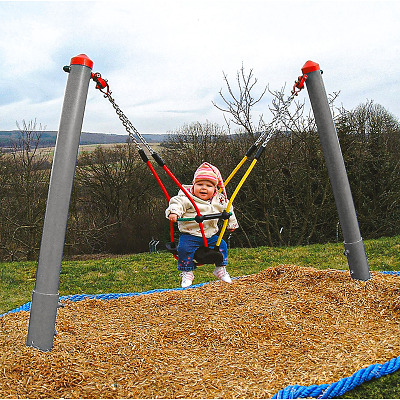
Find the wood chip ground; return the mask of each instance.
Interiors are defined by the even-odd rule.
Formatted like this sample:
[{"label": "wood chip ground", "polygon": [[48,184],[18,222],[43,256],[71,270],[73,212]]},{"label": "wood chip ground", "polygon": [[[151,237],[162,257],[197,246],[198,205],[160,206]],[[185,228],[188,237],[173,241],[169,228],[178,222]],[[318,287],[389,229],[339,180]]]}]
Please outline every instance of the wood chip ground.
[{"label": "wood chip ground", "polygon": [[250,276],[237,279],[230,285],[218,282],[182,291],[171,291],[111,300],[66,301],[66,306],[58,311],[53,351],[44,352],[25,346],[29,312],[20,312],[0,317],[0,398],[268,398],[286,386],[296,384],[307,386],[334,382],[372,364],[384,363],[400,355],[400,278],[375,272],[368,282],[353,281],[347,272],[280,265]]}]

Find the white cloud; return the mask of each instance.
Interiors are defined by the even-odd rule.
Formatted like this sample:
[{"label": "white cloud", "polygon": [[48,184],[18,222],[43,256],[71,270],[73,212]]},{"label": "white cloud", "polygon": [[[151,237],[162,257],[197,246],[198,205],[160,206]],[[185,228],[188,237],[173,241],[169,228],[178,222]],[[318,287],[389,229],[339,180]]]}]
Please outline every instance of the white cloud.
[{"label": "white cloud", "polygon": [[[223,87],[222,70],[233,81],[242,64],[248,69],[252,68],[261,88],[268,84],[274,89],[280,89],[286,82],[288,91],[308,59],[318,62],[324,71],[324,81],[328,92],[341,90],[341,100],[347,108],[355,106],[371,97],[400,116],[397,95],[393,87],[400,73],[399,52],[400,32],[397,21],[400,9],[400,3],[392,1],[309,1],[221,0],[194,2],[177,0],[165,1],[150,0],[134,2],[83,2],[0,2],[2,18],[0,51],[3,57],[0,66],[0,85],[4,94],[0,100],[0,129],[14,129],[17,118],[25,113],[25,119],[35,117],[50,129],[58,129],[60,111],[55,106],[63,97],[67,75],[61,70],[76,54],[85,53],[94,61],[94,71],[99,71],[108,79],[116,101],[127,114],[138,123],[144,132],[172,130],[188,122],[207,119],[223,123],[223,117],[211,104]],[[90,131],[116,131],[115,113],[91,84],[83,128]],[[268,96],[262,105],[266,113]]]},{"label": "white cloud", "polygon": [[53,56],[62,41],[61,32],[50,21],[39,20],[29,13],[29,7],[28,10],[24,10],[21,16],[17,13],[8,14],[8,18],[2,18],[0,50],[2,54],[2,65],[1,70],[4,78],[8,78],[30,76],[33,78],[30,74],[39,71],[44,72],[55,67]]}]

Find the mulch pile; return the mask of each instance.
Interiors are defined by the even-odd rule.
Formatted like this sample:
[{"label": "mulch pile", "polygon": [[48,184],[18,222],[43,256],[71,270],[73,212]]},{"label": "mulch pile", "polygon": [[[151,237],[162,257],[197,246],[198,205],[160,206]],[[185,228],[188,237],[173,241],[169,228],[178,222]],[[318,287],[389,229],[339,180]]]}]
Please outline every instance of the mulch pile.
[{"label": "mulch pile", "polygon": [[269,398],[285,386],[297,384],[306,386],[334,382],[372,364],[383,363],[400,355],[400,278],[376,273],[368,283],[352,280],[348,272],[281,265],[234,281],[231,285],[218,282],[187,290],[163,292],[113,300],[87,300],[75,303],[67,301],[65,308],[59,309],[53,350],[46,353],[25,346],[29,313],[19,312],[0,317],[0,398]]}]

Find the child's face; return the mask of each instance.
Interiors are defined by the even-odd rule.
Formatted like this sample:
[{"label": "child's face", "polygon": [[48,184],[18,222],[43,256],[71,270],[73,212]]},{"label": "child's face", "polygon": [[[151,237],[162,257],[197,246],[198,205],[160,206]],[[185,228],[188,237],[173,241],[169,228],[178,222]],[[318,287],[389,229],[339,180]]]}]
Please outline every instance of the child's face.
[{"label": "child's face", "polygon": [[208,200],[214,195],[216,188],[216,186],[210,181],[206,180],[202,180],[194,183],[193,188],[193,194],[197,197],[203,200]]}]

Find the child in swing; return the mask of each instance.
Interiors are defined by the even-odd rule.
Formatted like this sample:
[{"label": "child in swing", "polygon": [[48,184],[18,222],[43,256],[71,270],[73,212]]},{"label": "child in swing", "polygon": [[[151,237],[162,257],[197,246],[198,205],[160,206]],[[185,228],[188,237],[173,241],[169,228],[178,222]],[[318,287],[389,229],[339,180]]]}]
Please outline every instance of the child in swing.
[{"label": "child in swing", "polygon": [[[196,268],[196,262],[194,259],[194,253],[199,247],[203,245],[203,239],[199,224],[195,221],[176,221],[180,218],[191,218],[197,215],[195,208],[183,191],[181,189],[177,195],[171,198],[166,212],[166,216],[170,221],[178,222],[178,228],[180,232],[180,236],[177,249],[178,255],[178,269],[181,273],[182,280],[181,285],[184,288],[190,286],[194,279],[194,271]],[[199,167],[194,174],[192,185],[183,187],[191,194],[194,201],[198,207],[201,215],[208,215],[222,212],[226,209],[228,202],[223,180],[218,168],[204,161]],[[219,248],[223,256],[223,260],[221,265],[217,265],[213,273],[220,280],[227,283],[232,283],[229,273],[225,270],[228,263],[227,250],[227,243],[222,239]],[[218,239],[218,219],[212,219],[203,221],[204,232],[210,249],[214,248]],[[229,219],[227,227],[228,231],[233,231],[238,228],[238,223],[232,209],[230,210],[232,214]],[[223,190],[220,194],[218,187]]]}]

